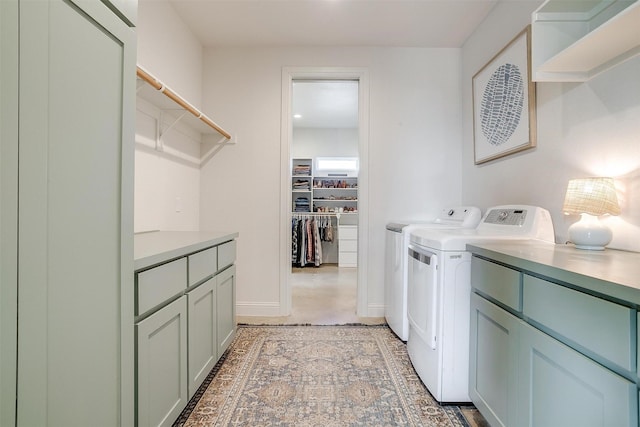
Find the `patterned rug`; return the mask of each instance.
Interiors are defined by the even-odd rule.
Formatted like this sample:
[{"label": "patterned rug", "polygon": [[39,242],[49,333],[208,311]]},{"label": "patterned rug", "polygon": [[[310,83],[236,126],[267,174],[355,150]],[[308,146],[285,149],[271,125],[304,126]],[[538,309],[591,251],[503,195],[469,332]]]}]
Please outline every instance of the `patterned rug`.
[{"label": "patterned rug", "polygon": [[247,326],[241,325],[231,346],[173,426],[306,426],[310,427],[357,426],[443,426],[464,427],[468,426],[458,406],[440,406],[431,396],[413,370],[406,351],[406,344],[401,341],[385,326]]}]

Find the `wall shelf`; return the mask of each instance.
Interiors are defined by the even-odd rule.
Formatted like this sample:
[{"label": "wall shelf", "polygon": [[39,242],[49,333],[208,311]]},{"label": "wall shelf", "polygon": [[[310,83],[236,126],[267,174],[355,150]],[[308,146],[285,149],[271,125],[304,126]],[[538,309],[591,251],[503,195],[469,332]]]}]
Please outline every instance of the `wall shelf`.
[{"label": "wall shelf", "polygon": [[[292,197],[292,214],[312,213],[337,214],[357,214],[358,200],[358,180],[357,176],[314,175],[313,165],[314,161],[310,158],[292,159],[291,191]],[[344,212],[338,212],[341,207]]]},{"label": "wall shelf", "polygon": [[598,0],[579,2],[568,0],[548,0],[532,14],[532,77],[534,81],[555,81],[559,82],[584,81],[640,53],[640,2],[636,0]]},{"label": "wall shelf", "polygon": [[145,83],[138,85],[137,95],[141,98],[154,105],[163,112],[169,114],[174,120],[173,124],[163,131],[165,132],[178,122],[183,122],[187,125],[201,134],[206,135],[217,134],[222,137],[221,142],[231,140],[231,135],[217,124],[214,121],[160,81],[150,73],[140,66],[137,66],[137,76],[140,81]]}]

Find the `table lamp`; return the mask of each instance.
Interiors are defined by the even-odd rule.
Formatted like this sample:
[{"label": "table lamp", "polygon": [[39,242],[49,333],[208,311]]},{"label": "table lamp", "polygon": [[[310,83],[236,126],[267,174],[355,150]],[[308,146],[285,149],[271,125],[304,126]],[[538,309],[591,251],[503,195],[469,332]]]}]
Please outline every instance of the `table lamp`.
[{"label": "table lamp", "polygon": [[604,250],[605,246],[611,241],[612,233],[610,229],[599,220],[598,216],[606,214],[618,215],[620,211],[613,179],[601,177],[574,179],[569,181],[562,211],[566,214],[581,214],[581,219],[569,227],[569,239],[578,249],[593,250]]}]

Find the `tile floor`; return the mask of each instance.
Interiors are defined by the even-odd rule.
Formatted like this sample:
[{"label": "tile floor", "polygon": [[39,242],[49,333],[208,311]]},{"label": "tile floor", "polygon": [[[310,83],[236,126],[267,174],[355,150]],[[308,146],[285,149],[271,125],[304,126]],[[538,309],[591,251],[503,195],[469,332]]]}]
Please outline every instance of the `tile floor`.
[{"label": "tile floor", "polygon": [[364,318],[356,316],[357,278],[357,268],[339,268],[334,264],[326,264],[319,267],[294,268],[291,275],[292,299],[292,311],[290,316],[282,317],[257,317],[239,316],[237,319],[239,323],[252,324],[297,324],[334,325],[358,323],[365,324],[385,324],[385,318]]}]

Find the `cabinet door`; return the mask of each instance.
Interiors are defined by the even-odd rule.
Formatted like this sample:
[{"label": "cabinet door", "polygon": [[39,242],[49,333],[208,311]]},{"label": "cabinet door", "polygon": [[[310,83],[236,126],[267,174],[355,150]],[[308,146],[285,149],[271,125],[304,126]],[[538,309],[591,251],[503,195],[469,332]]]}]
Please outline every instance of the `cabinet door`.
[{"label": "cabinet door", "polygon": [[46,1],[19,1],[19,55],[19,195],[18,318],[17,417],[19,425],[40,426],[111,426],[133,424],[134,348],[133,290],[133,154],[135,103],[135,32],[100,1],[50,0]]},{"label": "cabinet door", "polygon": [[188,316],[189,322],[188,326],[189,388],[189,397],[192,397],[217,361],[217,344],[216,335],[217,331],[216,318],[216,286],[217,280],[215,277],[208,280],[187,294],[188,298]]},{"label": "cabinet door", "polygon": [[136,325],[137,345],[137,413],[139,427],[162,426],[171,426],[188,402],[187,369],[187,297],[183,296],[177,300],[140,322]]},{"label": "cabinet door", "polygon": [[235,266],[231,266],[217,276],[217,290],[216,294],[217,304],[217,339],[218,343],[217,348],[217,357],[220,358],[224,352],[229,346],[235,335],[236,325],[236,311],[235,302],[236,298],[235,279],[236,270]]},{"label": "cabinet door", "polygon": [[518,341],[520,321],[514,316],[472,292],[471,301],[470,366],[469,393],[472,401],[489,423],[493,426],[516,426],[516,405],[518,349]]},{"label": "cabinet door", "polygon": [[520,369],[518,407],[519,419],[518,426],[539,427],[555,427],[578,426],[582,427],[637,426],[637,406],[638,402],[636,385],[621,377],[556,340],[526,324],[522,324],[520,338]]}]

